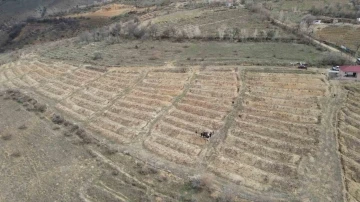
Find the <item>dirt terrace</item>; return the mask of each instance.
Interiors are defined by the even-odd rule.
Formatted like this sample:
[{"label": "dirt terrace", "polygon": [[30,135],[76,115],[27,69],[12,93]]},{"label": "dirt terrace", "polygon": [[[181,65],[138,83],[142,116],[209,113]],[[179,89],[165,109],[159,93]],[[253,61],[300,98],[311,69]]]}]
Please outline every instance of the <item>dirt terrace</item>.
[{"label": "dirt terrace", "polygon": [[[0,84],[3,89],[12,88],[19,88],[47,102],[49,108],[60,113],[90,130],[96,138],[107,144],[125,150],[135,158],[148,163],[164,171],[173,172],[173,180],[185,179],[194,174],[205,174],[212,176],[213,184],[220,187],[225,185],[235,187],[237,196],[250,200],[268,200],[272,201],[305,200],[330,197],[338,202],[342,200],[342,172],[340,166],[317,165],[327,160],[340,165],[335,139],[331,139],[334,133],[332,126],[332,115],[335,109],[331,107],[333,89],[324,75],[316,71],[297,71],[278,69],[272,71],[254,67],[199,67],[179,68],[173,67],[151,68],[114,68],[102,69],[77,67],[58,62],[44,61],[29,59],[3,65],[0,69]],[[92,147],[91,152],[117,172],[117,177],[105,173],[80,190],[81,198],[86,201],[114,201],[142,200],[139,195],[150,196],[146,200],[155,200],[157,196],[172,199],[171,182],[166,193],[160,191],[159,184],[152,179],[135,178],[132,169],[125,163],[129,160],[127,155],[115,155],[107,158],[101,150]],[[342,154],[347,176],[357,172],[352,164],[355,155],[346,149]],[[353,177],[346,177],[348,196],[357,197]],[[215,135],[208,141],[199,137],[201,131],[215,131]],[[357,108],[354,99],[358,99],[354,93],[347,106]],[[346,141],[349,136],[345,135],[342,140],[347,147],[352,147],[352,143]],[[125,186],[132,182],[137,185],[132,188]],[[322,169],[327,171],[327,176],[321,174]],[[355,114],[351,119],[344,119],[352,121],[357,118]],[[309,191],[309,187],[318,187]],[[356,130],[357,124],[351,130]]]},{"label": "dirt terrace", "polygon": [[339,112],[338,115],[338,127],[337,131],[339,140],[339,150],[341,153],[341,160],[343,164],[344,175],[346,191],[346,196],[348,201],[360,201],[360,184],[359,171],[360,167],[359,162],[359,150],[360,126],[359,124],[360,118],[359,114],[360,110],[359,100],[360,102],[360,91],[357,89],[350,89],[345,99],[345,104]]}]

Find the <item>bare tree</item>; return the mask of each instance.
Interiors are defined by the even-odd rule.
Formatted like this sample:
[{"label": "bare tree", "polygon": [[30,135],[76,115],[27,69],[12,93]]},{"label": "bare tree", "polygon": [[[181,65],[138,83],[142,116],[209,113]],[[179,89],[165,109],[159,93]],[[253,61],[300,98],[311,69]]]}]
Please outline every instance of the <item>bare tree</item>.
[{"label": "bare tree", "polygon": [[242,41],[244,41],[249,37],[248,32],[249,31],[245,28],[244,28],[240,30],[240,33]]},{"label": "bare tree", "polygon": [[253,37],[255,38],[258,37],[258,30],[256,28],[253,33]]},{"label": "bare tree", "polygon": [[305,15],[302,19],[301,22],[304,22],[307,26],[308,28],[314,21],[315,19],[316,21],[316,17],[310,14]]},{"label": "bare tree", "polygon": [[360,45],[360,41],[357,41],[355,44],[356,49],[355,52],[355,57],[358,58],[359,56]]},{"label": "bare tree", "polygon": [[226,25],[222,25],[219,29],[218,27],[218,35],[220,40],[224,39],[226,29],[227,29]]},{"label": "bare tree", "polygon": [[279,17],[278,18],[280,22],[283,22],[284,20],[284,12],[282,9],[279,14]]},{"label": "bare tree", "polygon": [[149,35],[153,38],[157,38],[158,34],[159,27],[157,27],[159,26],[155,24],[151,24],[149,28]]}]

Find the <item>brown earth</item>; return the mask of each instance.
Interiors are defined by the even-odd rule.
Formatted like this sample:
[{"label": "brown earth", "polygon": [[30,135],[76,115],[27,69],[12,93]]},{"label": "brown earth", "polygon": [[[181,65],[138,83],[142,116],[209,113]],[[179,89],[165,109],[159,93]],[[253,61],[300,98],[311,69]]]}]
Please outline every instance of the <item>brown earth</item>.
[{"label": "brown earth", "polygon": [[0,201],[80,201],[78,194],[78,188],[86,184],[101,172],[95,160],[82,147],[72,144],[72,140],[63,136],[61,130],[54,130],[53,125],[31,112],[26,111],[21,105],[11,100],[6,100],[0,97],[0,170],[0,190]]},{"label": "brown earth", "polygon": [[[3,89],[20,89],[27,94],[47,104],[47,111],[29,120],[28,129],[19,131],[30,131],[31,122],[37,120],[47,125],[43,129],[54,127],[51,123],[58,114],[63,115],[67,121],[58,124],[62,133],[51,131],[63,139],[60,145],[65,144],[77,151],[95,158],[100,167],[93,164],[85,167],[87,171],[75,170],[80,175],[89,175],[88,181],[77,180],[70,192],[76,191],[82,201],[176,201],[196,199],[200,201],[218,200],[229,198],[233,201],[310,201],[324,199],[343,201],[343,190],[348,190],[351,196],[356,197],[356,170],[354,166],[343,167],[350,171],[352,182],[342,181],[342,168],[337,150],[334,126],[335,115],[338,109],[337,103],[344,95],[336,83],[330,83],[321,71],[314,69],[303,71],[280,68],[264,69],[260,67],[174,67],[170,64],[164,67],[150,68],[88,68],[51,61],[32,56],[23,57],[18,61],[2,65],[0,71],[0,84]],[[27,138],[7,140],[8,131],[18,131],[18,125],[5,131],[4,143],[11,142],[22,144]],[[214,136],[208,141],[200,137],[199,133],[204,131],[215,131]],[[70,121],[80,127],[73,130],[67,130]],[[8,156],[18,156],[13,147],[9,147]],[[49,147],[50,143],[44,142],[38,148]],[[5,168],[13,164],[4,161]],[[345,120],[353,121],[357,118],[355,114],[351,119]],[[49,163],[47,159],[43,159],[42,163]],[[46,136],[46,131],[38,132]],[[80,142],[71,139],[81,138]],[[2,102],[15,105],[6,100]],[[38,118],[44,116],[43,121]],[[15,182],[22,180],[16,178]],[[2,96],[7,98],[8,94]]]}]

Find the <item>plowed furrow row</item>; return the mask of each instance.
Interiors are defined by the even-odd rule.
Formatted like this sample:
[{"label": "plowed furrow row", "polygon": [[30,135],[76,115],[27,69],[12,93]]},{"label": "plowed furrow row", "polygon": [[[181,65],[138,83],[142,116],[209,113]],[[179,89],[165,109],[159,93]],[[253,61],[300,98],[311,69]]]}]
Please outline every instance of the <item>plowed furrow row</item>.
[{"label": "plowed furrow row", "polygon": [[[324,95],[326,91],[325,89],[316,89],[312,90],[300,89],[282,88],[274,87],[267,87],[253,86],[249,86],[249,88],[251,92],[266,91],[273,93],[277,93],[287,95],[285,96],[324,96]],[[295,97],[291,97],[293,98]]]},{"label": "plowed furrow row", "polygon": [[177,104],[176,108],[179,110],[189,113],[199,116],[201,116],[212,119],[219,120],[223,119],[223,117],[227,114],[223,113],[220,113],[212,110],[206,109],[200,107],[196,107],[189,105],[180,103],[178,104]]},{"label": "plowed furrow row", "polygon": [[44,85],[46,86],[41,86],[37,89],[37,93],[38,92],[50,98],[58,100],[62,99],[67,96],[71,93],[71,91],[67,91],[63,89],[56,87],[58,86],[50,85]]},{"label": "plowed furrow row", "polygon": [[167,123],[166,122],[162,122],[155,126],[155,130],[160,132],[162,134],[173,138],[178,139],[182,141],[187,142],[191,144],[198,145],[203,145],[206,143],[204,139],[199,136],[199,134],[194,133],[196,132],[189,131]]},{"label": "plowed furrow row", "polygon": [[160,85],[160,84],[147,83],[143,83],[139,85],[142,87],[148,87],[157,89],[161,91],[164,90],[181,90],[183,89],[183,85],[168,85],[164,84]]},{"label": "plowed furrow row", "polygon": [[181,119],[171,116],[165,116],[167,117],[163,118],[163,121],[174,126],[176,126],[185,130],[196,132],[201,133],[199,132],[206,131],[210,131],[212,130],[208,127],[210,126],[205,126],[199,125],[195,123],[191,122],[187,122],[186,120]]},{"label": "plowed furrow row", "polygon": [[132,96],[134,95],[130,95],[126,97],[125,100],[128,101],[136,103],[138,103],[152,107],[153,107],[157,110],[161,109],[162,107],[170,105],[170,103],[161,101],[155,99],[151,99],[142,97]]},{"label": "plowed furrow row", "polygon": [[184,73],[178,73],[162,72],[149,72],[147,76],[147,78],[153,78],[151,79],[159,78],[157,79],[171,78],[175,80],[186,81],[189,76],[188,74]]},{"label": "plowed furrow row", "polygon": [[252,96],[248,96],[247,98],[249,101],[261,104],[270,106],[273,105],[278,105],[283,106],[300,108],[311,109],[317,109],[319,108],[316,102],[314,102],[314,100],[305,101],[297,100],[299,99],[293,100],[283,99],[267,97],[263,96],[256,96],[250,95]]},{"label": "plowed furrow row", "polygon": [[234,88],[230,88],[215,86],[206,85],[200,84],[195,84],[197,85],[192,85],[192,87],[191,88],[195,90],[197,89],[197,90],[214,91],[220,92],[226,94],[233,94],[237,92],[237,88],[236,87]]},{"label": "plowed furrow row", "polygon": [[143,105],[138,103],[125,100],[117,100],[114,104],[113,106],[121,107],[130,109],[134,109],[138,111],[147,112],[151,112],[149,113],[155,112],[154,108],[150,107],[146,105]]},{"label": "plowed furrow row", "polygon": [[211,110],[219,112],[223,112],[227,113],[227,112],[231,111],[232,108],[230,106],[222,105],[221,105],[216,102],[210,101],[202,99],[200,100],[187,97],[186,97],[180,102],[183,104],[190,105],[194,107],[197,107]]},{"label": "plowed furrow row", "polygon": [[187,155],[179,152],[156,142],[151,141],[149,140],[145,140],[144,142],[144,146],[149,150],[166,159],[170,161],[175,162],[181,164],[192,164],[194,163],[194,159]]},{"label": "plowed furrow row", "polygon": [[267,172],[271,173],[280,177],[283,176],[294,178],[297,176],[297,169],[295,166],[291,166],[287,164],[285,164],[267,159],[248,153],[242,151],[235,148],[225,148],[223,152],[227,156],[231,158],[235,159],[240,162]]},{"label": "plowed furrow row", "polygon": [[65,106],[61,104],[57,104],[55,107],[59,110],[65,113],[66,114],[71,116],[79,120],[83,120],[82,121],[86,120],[88,116],[92,115],[93,112],[79,107],[78,106],[74,107],[71,107]]},{"label": "plowed furrow row", "polygon": [[360,177],[359,172],[360,174],[360,163],[348,157],[349,156],[342,155],[342,159],[344,164],[345,172],[345,177],[349,179],[350,179],[355,182],[360,183]]},{"label": "plowed furrow row", "polygon": [[[223,106],[228,107],[232,105],[232,100],[228,99],[224,99],[216,97],[209,97],[202,95],[201,95],[194,93],[188,92],[185,98],[186,99],[190,99],[200,101],[206,101],[208,103],[214,104],[218,104]],[[229,109],[231,109],[230,107]]]},{"label": "plowed furrow row", "polygon": [[106,106],[107,105],[103,105],[93,102],[90,100],[80,98],[80,97],[75,96],[68,99],[72,100],[71,101],[77,105],[92,111],[95,112],[100,110]]},{"label": "plowed furrow row", "polygon": [[319,131],[316,127],[316,125],[307,125],[278,120],[270,118],[251,115],[249,114],[239,114],[239,118],[243,119],[241,120],[246,120],[246,122],[253,123],[271,128],[279,129],[285,131],[293,133],[300,134],[310,137],[317,137],[319,133]]},{"label": "plowed furrow row", "polygon": [[309,153],[312,149],[313,145],[303,145],[305,146],[299,145],[295,145],[285,140],[280,139],[276,139],[259,135],[255,133],[248,132],[243,129],[236,129],[236,131],[232,131],[232,135],[246,141],[252,142],[255,144],[262,145],[265,147],[267,147],[280,150],[286,152],[299,155],[303,155]]},{"label": "plowed furrow row", "polygon": [[246,107],[244,110],[245,113],[252,114],[258,116],[266,117],[271,118],[275,118],[279,120],[292,122],[296,123],[311,124],[316,124],[320,121],[318,117],[314,116],[305,116],[297,115],[292,113],[277,111],[264,110],[260,110],[255,108]]},{"label": "plowed furrow row", "polygon": [[196,124],[208,127],[214,129],[212,130],[217,130],[221,128],[222,124],[221,122],[211,119],[204,117],[199,117],[199,116],[184,112],[185,111],[175,110],[171,112],[170,115],[179,119],[185,120],[188,122],[196,123]]},{"label": "plowed furrow row", "polygon": [[221,98],[230,99],[236,96],[236,91],[230,93],[218,91],[207,90],[192,88],[191,89],[190,87],[189,92],[194,94],[203,96],[213,98]]},{"label": "plowed furrow row", "polygon": [[282,112],[290,112],[297,115],[306,116],[311,116],[316,117],[320,115],[321,113],[321,111],[316,109],[306,109],[294,107],[285,106],[277,105],[268,105],[251,102],[246,106],[250,106],[248,107],[264,110],[268,110]]},{"label": "plowed furrow row", "polygon": [[153,94],[145,92],[143,92],[140,90],[135,90],[130,94],[132,95],[136,95],[134,96],[148,98],[161,101],[166,102],[171,102],[173,98],[172,96],[157,94]]},{"label": "plowed furrow row", "polygon": [[153,114],[139,111],[135,111],[134,109],[129,109],[121,107],[117,107],[113,106],[108,110],[110,111],[121,116],[130,117],[140,120],[147,121],[151,120],[153,118]]},{"label": "plowed furrow row", "polygon": [[274,73],[256,72],[248,72],[245,74],[251,78],[252,75],[255,79],[257,79],[261,80],[263,77],[268,79],[270,78],[279,79],[283,78],[290,79],[299,79],[303,80],[314,79],[320,79],[325,77],[322,75],[316,75],[312,74],[312,75],[307,74],[281,73]]},{"label": "plowed furrow row", "polygon": [[223,80],[223,81],[230,80],[235,80],[234,77],[235,75],[234,74],[228,75],[216,76],[216,74],[209,75],[201,74],[202,73],[198,74],[197,79],[200,80],[214,81]]},{"label": "plowed furrow row", "polygon": [[262,157],[262,158],[266,158],[286,164],[293,164],[297,163],[300,159],[300,155],[289,153],[285,151],[282,151],[281,148],[272,148],[265,145],[257,144],[259,143],[240,138],[235,136],[229,135],[226,141],[228,145],[232,145],[236,148],[245,152],[251,153],[251,154]]},{"label": "plowed furrow row", "polygon": [[286,78],[288,77],[273,77],[257,75],[253,76],[255,75],[248,74],[250,75],[247,75],[247,80],[250,81],[260,81],[264,83],[269,82],[288,83],[309,83],[322,85],[324,83],[322,80],[322,78],[300,78],[292,77]]},{"label": "plowed furrow row", "polygon": [[232,79],[228,81],[223,79],[215,80],[204,80],[196,79],[195,81],[195,85],[203,85],[209,87],[221,87],[221,88],[226,90],[229,89],[236,89],[237,87],[237,85],[236,80]]},{"label": "plowed furrow row", "polygon": [[350,202],[355,202],[360,201],[360,184],[359,182],[355,182],[349,179],[346,179],[345,182],[347,190],[350,195],[349,197],[352,197],[347,200]]},{"label": "plowed furrow row", "polygon": [[121,86],[107,85],[100,82],[102,81],[96,81],[91,83],[90,83],[86,86],[88,87],[97,88],[95,89],[100,89],[100,90],[112,93],[117,93],[123,91],[126,86],[122,85]]},{"label": "plowed furrow row", "polygon": [[355,127],[350,125],[343,122],[341,123],[340,123],[338,127],[340,128],[338,129],[341,136],[341,133],[345,133],[350,134],[356,137],[356,138],[360,138],[360,131],[357,127],[356,129]]},{"label": "plowed furrow row", "polygon": [[93,102],[93,103],[105,105],[108,104],[109,101],[107,99],[97,96],[95,96],[91,94],[88,92],[86,91],[88,90],[84,90],[80,92],[75,95],[75,97],[76,97],[86,100]]},{"label": "plowed furrow row", "polygon": [[289,191],[293,188],[295,184],[289,179],[287,179],[282,176],[277,176],[255,167],[250,165],[239,162],[230,158],[220,157],[215,160],[214,163],[216,165],[221,165],[220,169],[216,166],[211,165],[210,169],[216,171],[214,172],[218,174],[236,182],[257,190],[266,190],[270,188],[270,187]]},{"label": "plowed furrow row", "polygon": [[187,155],[190,157],[192,157],[196,156],[200,153],[201,149],[197,146],[189,144],[188,144],[185,142],[180,141],[167,136],[152,134],[152,141],[160,144]]},{"label": "plowed furrow row", "polygon": [[286,83],[282,82],[272,82],[254,81],[248,81],[247,84],[252,86],[254,85],[258,87],[263,87],[280,88],[285,89],[304,90],[324,90],[324,89],[321,85],[325,84],[324,83],[320,81],[321,82],[309,83],[299,83],[301,82],[296,83],[290,82]]},{"label": "plowed furrow row", "polygon": [[147,93],[158,94],[173,96],[175,96],[181,93],[181,90],[171,89],[167,90],[159,89],[149,88],[145,86],[137,86],[136,89],[140,90]]},{"label": "plowed furrow row", "polygon": [[348,102],[346,105],[346,107],[347,109],[352,112],[358,114],[360,114],[360,108],[356,107],[354,107],[354,106],[349,104]]},{"label": "plowed furrow row", "polygon": [[146,122],[145,121],[136,119],[132,117],[123,116],[120,114],[112,113],[108,111],[105,111],[103,114],[103,116],[126,127],[141,128],[145,126],[146,124]]},{"label": "plowed furrow row", "polygon": [[301,145],[310,145],[315,144],[316,140],[317,139],[311,136],[304,135],[304,133],[298,134],[293,133],[289,132],[285,132],[276,128],[270,128],[266,126],[240,120],[236,119],[235,123],[238,128],[242,130],[258,134],[259,135],[276,139],[280,139],[292,142]]},{"label": "plowed furrow row", "polygon": [[296,98],[296,100],[301,101],[306,101],[304,102],[310,101],[310,102],[314,101],[315,102],[317,101],[317,97],[314,97],[314,95],[310,95],[299,93],[295,93],[279,92],[275,92],[267,90],[259,89],[252,89],[249,91],[251,94],[251,95],[259,97],[268,97],[278,99],[293,100],[295,96]]},{"label": "plowed furrow row", "polygon": [[88,86],[87,85],[86,92],[90,93],[88,94],[93,94],[104,99],[105,100],[110,100],[114,98],[117,94],[116,92],[112,92],[105,90],[101,89],[101,87],[97,88],[92,87]]}]

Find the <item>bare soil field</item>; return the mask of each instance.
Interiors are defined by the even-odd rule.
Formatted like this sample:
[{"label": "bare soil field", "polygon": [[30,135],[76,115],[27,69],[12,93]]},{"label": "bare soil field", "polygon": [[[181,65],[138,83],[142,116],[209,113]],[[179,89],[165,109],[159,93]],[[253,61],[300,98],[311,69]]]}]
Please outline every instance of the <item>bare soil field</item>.
[{"label": "bare soil field", "polygon": [[73,14],[65,16],[66,17],[89,17],[93,18],[98,17],[111,17],[120,15],[131,11],[134,11],[139,10],[134,6],[127,5],[121,4],[109,4],[96,8],[92,9],[95,11],[84,12],[86,13]]},{"label": "bare soil field", "polygon": [[359,189],[360,191],[359,168],[359,135],[360,129],[359,125],[360,115],[359,117],[360,107],[359,103],[360,99],[360,90],[359,85],[349,85],[345,87],[348,91],[346,98],[345,96],[344,104],[337,116],[337,121],[338,127],[337,132],[339,144],[339,150],[341,154],[341,159],[343,166],[344,178],[344,182],[346,190],[346,196],[348,201],[360,201]]},{"label": "bare soil field", "polygon": [[237,73],[235,69],[228,69],[226,70],[203,70],[194,74],[190,85],[185,96],[177,103],[173,109],[169,110],[168,114],[155,125],[150,138],[144,142],[145,147],[154,152],[172,161],[183,164],[193,164],[199,161],[199,157],[205,152],[207,141],[198,135],[203,131],[216,131],[215,135],[224,125],[225,118],[231,110],[235,99],[238,95],[239,83]]},{"label": "bare soil field", "polygon": [[[77,180],[69,192],[72,201],[222,201],[310,201],[324,199],[343,201],[343,190],[347,190],[347,198],[357,198],[356,163],[356,123],[357,117],[356,104],[358,91],[349,93],[347,106],[340,113],[339,128],[341,163],[335,133],[335,119],[337,99],[343,96],[334,97],[338,88],[329,82],[321,70],[312,69],[301,71],[282,68],[227,66],[199,66],[175,67],[170,64],[159,67],[125,67],[119,68],[70,64],[33,56],[23,56],[19,60],[0,66],[0,89],[18,89],[46,104],[46,112],[26,112],[30,104],[16,98],[17,104],[9,100],[12,90],[0,94],[5,105],[7,117],[15,105],[27,115],[13,123],[4,120],[1,124],[17,124],[11,128],[2,127],[0,144],[14,143],[23,145],[27,138],[7,140],[9,131],[30,131],[30,123],[24,125],[29,128],[25,130],[21,120],[40,121],[45,127],[34,123],[37,127],[53,129],[51,137],[62,138],[60,145],[66,145],[95,159],[89,159],[98,163],[89,165],[92,170],[76,170],[77,175],[88,175],[87,179]],[[215,131],[209,141],[199,135],[205,131]],[[15,195],[0,195],[12,202],[23,198]],[[8,157],[0,161],[3,169],[9,169]],[[14,146],[5,147],[4,155],[13,153]],[[37,177],[35,183],[41,184],[45,179]],[[34,197],[42,197],[36,188]],[[43,142],[43,147],[50,147],[49,142]],[[22,180],[16,178],[8,179],[17,182]],[[345,174],[344,182],[342,178],[343,170]],[[43,135],[47,132],[37,132]]]},{"label": "bare soil field", "polygon": [[319,39],[320,40],[328,41],[335,44],[339,46],[344,46],[354,51],[356,51],[358,47],[359,45],[360,47],[360,37],[359,33],[360,29],[360,26],[352,25],[332,25],[330,26],[324,26],[326,27],[320,26],[317,30],[317,26],[314,26],[315,33],[315,37]]},{"label": "bare soil field", "polygon": [[[310,74],[300,75],[275,73],[268,73],[254,72],[248,71],[245,76],[246,80],[246,87],[243,108],[235,119],[234,124],[229,133],[221,149],[221,153],[211,164],[210,169],[216,173],[225,177],[239,184],[264,191],[270,189],[277,190],[284,190],[288,192],[293,192],[297,188],[298,168],[300,162],[303,156],[315,149],[318,143],[319,124],[321,121],[321,108],[317,103],[317,98],[325,96],[327,94],[324,82],[324,77]],[[301,104],[313,107],[301,107]]]},{"label": "bare soil field", "polygon": [[60,130],[53,130],[53,125],[31,112],[29,112],[18,103],[0,96],[0,176],[1,180],[0,185],[0,201],[80,201],[78,194],[78,188],[85,185],[92,178],[98,176],[101,172],[95,161],[87,151],[77,145],[72,144],[72,140],[63,136]]}]

